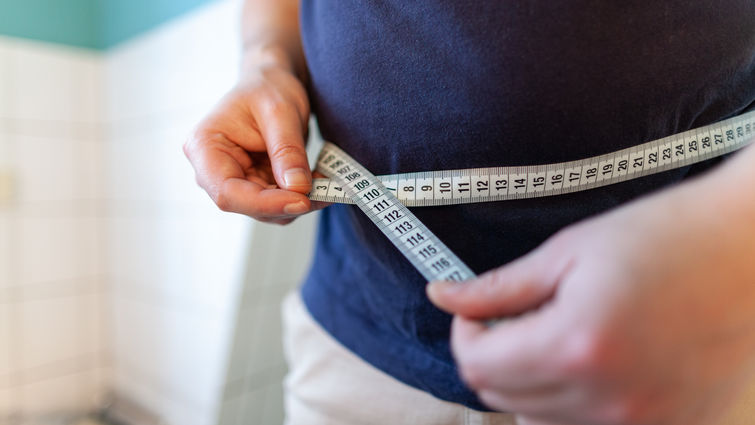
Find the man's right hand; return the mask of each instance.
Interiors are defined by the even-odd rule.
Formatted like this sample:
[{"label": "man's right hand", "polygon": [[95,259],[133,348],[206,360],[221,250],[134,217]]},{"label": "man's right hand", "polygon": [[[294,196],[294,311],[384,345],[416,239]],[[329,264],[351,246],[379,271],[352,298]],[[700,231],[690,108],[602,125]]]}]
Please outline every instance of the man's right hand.
[{"label": "man's right hand", "polygon": [[206,191],[221,210],[243,214],[264,222],[287,224],[298,216],[313,210],[313,205],[305,195],[310,191],[312,178],[305,150],[305,143],[310,111],[306,91],[297,76],[287,67],[269,63],[244,73],[244,78],[197,127],[193,135],[184,145],[184,151],[196,171],[196,182]]}]

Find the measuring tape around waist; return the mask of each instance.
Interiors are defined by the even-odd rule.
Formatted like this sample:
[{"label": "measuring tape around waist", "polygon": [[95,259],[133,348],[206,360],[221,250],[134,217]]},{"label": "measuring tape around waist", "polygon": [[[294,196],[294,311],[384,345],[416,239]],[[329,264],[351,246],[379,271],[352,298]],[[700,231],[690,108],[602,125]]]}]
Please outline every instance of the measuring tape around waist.
[{"label": "measuring tape around waist", "polygon": [[314,179],[310,199],[327,202],[356,204],[377,226],[428,281],[437,280],[462,281],[474,277],[474,273],[409,211],[407,206],[432,206],[542,197],[576,192],[621,182],[697,163],[735,151],[751,143],[755,135],[755,110],[730,119],[611,153],[580,160],[553,164],[512,167],[500,167],[421,172],[375,176],[338,147],[330,143],[325,143],[318,160],[317,169],[329,179]]},{"label": "measuring tape around waist", "polygon": [[[509,167],[498,167],[418,172],[378,176],[383,185],[394,193],[403,204],[411,207],[449,205],[551,196],[575,192],[612,184],[689,165],[732,152],[748,144],[755,135],[755,110],[724,121],[611,153],[580,160],[555,164]],[[308,195],[312,200],[339,203],[353,203],[336,179],[314,179],[312,192]]]}]

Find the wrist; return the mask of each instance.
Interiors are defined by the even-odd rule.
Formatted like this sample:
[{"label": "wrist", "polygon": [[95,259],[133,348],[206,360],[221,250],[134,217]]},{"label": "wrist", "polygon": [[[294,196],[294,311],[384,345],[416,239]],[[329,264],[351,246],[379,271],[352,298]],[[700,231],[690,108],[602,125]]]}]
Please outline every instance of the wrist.
[{"label": "wrist", "polygon": [[303,54],[298,55],[292,52],[295,48],[287,48],[283,43],[263,42],[248,42],[244,44],[241,65],[241,80],[248,74],[263,68],[279,68],[289,72],[294,75],[301,81],[305,81],[306,71],[303,58]]}]

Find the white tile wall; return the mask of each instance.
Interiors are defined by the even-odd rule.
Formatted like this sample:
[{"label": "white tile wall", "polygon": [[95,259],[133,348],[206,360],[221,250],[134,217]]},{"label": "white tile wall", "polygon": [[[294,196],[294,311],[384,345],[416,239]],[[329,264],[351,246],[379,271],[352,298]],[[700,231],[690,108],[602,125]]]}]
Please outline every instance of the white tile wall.
[{"label": "white tile wall", "polygon": [[[238,0],[216,2],[108,54],[106,65],[106,171],[105,196],[108,200],[108,267],[114,318],[114,389],[148,407],[173,424],[217,423],[219,417],[237,416],[241,423],[256,423],[264,414],[281,417],[280,393],[267,393],[264,384],[253,389],[265,397],[253,397],[241,391],[233,412],[224,412],[223,391],[230,379],[245,379],[251,363],[265,361],[255,371],[275,369],[268,379],[279,384],[281,377],[280,334],[277,322],[279,299],[269,299],[259,311],[239,311],[242,284],[258,285],[259,276],[248,276],[248,245],[266,243],[261,249],[270,251],[270,244],[277,246],[275,232],[257,236],[257,227],[247,218],[219,212],[194,182],[193,171],[180,148],[194,126],[235,81],[239,46],[237,36]],[[274,326],[252,330],[245,322],[255,323],[262,318]],[[269,258],[265,270],[272,264],[290,268],[286,262]],[[236,362],[228,374],[231,359]],[[238,332],[241,326],[250,333]]]},{"label": "white tile wall", "polygon": [[235,325],[235,332],[220,416],[221,424],[243,425],[250,423],[270,424],[283,422],[283,403],[281,383],[285,370],[281,339],[280,303],[285,294],[298,284],[309,266],[316,216],[306,216],[283,228],[266,225],[256,225],[246,267],[247,273]]},{"label": "white tile wall", "polygon": [[12,283],[11,278],[12,257],[11,234],[12,230],[11,225],[11,215],[0,207],[0,305],[2,305],[4,301],[7,301],[6,297],[8,296],[6,290]]},{"label": "white tile wall", "polygon": [[17,283],[22,284],[30,284],[57,281],[66,281],[86,275],[82,270],[81,265],[92,252],[92,247],[88,246],[89,238],[79,233],[87,231],[86,226],[90,222],[78,218],[62,217],[21,217],[16,220],[19,238],[16,248],[19,256]]},{"label": "white tile wall", "polygon": [[75,199],[78,191],[77,179],[78,155],[78,144],[73,141],[66,135],[54,137],[38,137],[26,135],[17,135],[13,141],[16,158],[19,158],[16,178],[18,183],[19,198],[20,202],[31,202]]},{"label": "white tile wall", "polygon": [[[224,400],[219,409],[217,425],[236,425],[241,420],[244,407],[245,398],[242,394],[235,397]],[[251,421],[247,421],[247,423],[251,423]],[[1,398],[1,391],[0,396]]]},{"label": "white tile wall", "polygon": [[97,153],[101,142],[96,121],[101,88],[98,83],[99,59],[95,53],[0,37],[0,171],[13,173],[16,195],[12,203],[0,204],[0,423],[4,418],[33,416],[58,411],[84,411],[93,407],[94,400],[104,389],[104,339],[102,333],[102,270],[100,206],[95,181],[101,179],[91,161],[102,162]]},{"label": "white tile wall", "polygon": [[75,372],[24,384],[21,388],[21,407],[24,412],[41,412],[74,413],[81,412],[83,406],[93,406],[97,403],[99,387],[98,370],[90,369],[85,371]]},{"label": "white tile wall", "polygon": [[133,399],[172,425],[280,423],[282,416],[281,379],[285,369],[280,348],[279,300],[298,282],[307,266],[314,218],[307,218],[285,229],[257,225],[247,218],[220,212],[194,183],[193,171],[180,148],[196,123],[235,82],[238,63],[238,25],[240,0],[222,0],[213,3],[103,55],[0,37],[0,169],[15,169],[19,189],[16,203],[0,207],[0,418],[89,409],[109,390]]},{"label": "white tile wall", "polygon": [[78,297],[61,297],[52,299],[23,302],[19,304],[20,329],[20,335],[18,348],[23,355],[20,359],[19,365],[22,370],[31,369],[65,359],[74,358],[79,352],[81,344],[84,338],[76,331],[80,321],[78,316],[80,305]]},{"label": "white tile wall", "polygon": [[264,424],[271,423],[263,421],[266,408],[268,407],[266,401],[266,392],[264,388],[259,388],[248,392],[241,396],[242,402],[242,406],[239,420],[247,423]]},{"label": "white tile wall", "polygon": [[133,125],[142,127],[154,122],[154,117],[185,116],[192,120],[200,115],[234,84],[237,72],[238,52],[240,45],[238,41],[239,0],[223,0],[214,3],[128,43],[109,55],[106,74],[108,93],[107,99],[109,118],[117,122],[131,121]]},{"label": "white tile wall", "polygon": [[130,399],[152,413],[159,412],[154,415],[159,417],[167,424],[208,425],[216,424],[216,419],[213,410],[204,406],[197,406],[184,399],[178,394],[165,387],[161,387],[159,382],[154,381],[151,377],[140,373],[133,368],[127,367],[121,365],[114,370],[114,380],[117,384],[117,388],[120,393],[130,395]]},{"label": "white tile wall", "polygon": [[8,75],[9,80],[13,82],[7,89],[10,102],[10,107],[7,112],[10,118],[41,122],[69,122],[73,120],[73,111],[72,104],[77,94],[72,83],[77,77],[76,72],[76,65],[68,53],[58,48],[40,44],[19,41],[10,44]]},{"label": "white tile wall", "polygon": [[[189,135],[193,127],[201,118],[197,113],[187,113],[186,116],[176,117],[165,121],[162,125],[140,131],[136,134],[127,132],[122,136],[112,138],[114,148],[123,152],[123,144],[127,145],[131,155],[135,154],[140,155],[147,151],[148,158],[145,165],[152,168],[143,167],[144,174],[136,178],[142,179],[131,182],[126,187],[132,190],[143,187],[143,182],[148,181],[151,188],[148,192],[140,191],[136,193],[126,191],[122,193],[114,194],[116,199],[152,199],[164,202],[193,202],[198,205],[206,206],[207,195],[194,184],[194,171],[190,164],[184,157],[181,147]],[[120,124],[115,127],[128,127],[128,124]],[[210,107],[212,103],[207,103],[206,110]],[[139,144],[131,150],[134,143]],[[129,151],[123,153],[129,156]]]},{"label": "white tile wall", "polygon": [[[76,152],[77,166],[75,183],[77,188],[76,191],[76,197],[83,200],[100,200],[104,199],[107,192],[117,189],[115,188],[106,188],[104,180],[105,171],[107,167],[104,163],[104,144],[101,138],[97,139],[97,134],[92,135],[96,138],[92,140],[79,140],[77,146]],[[104,203],[99,203],[100,207],[104,206]]]},{"label": "white tile wall", "polygon": [[[10,106],[9,96],[10,86],[6,83],[10,80],[9,76],[10,68],[10,57],[8,41],[5,37],[0,36],[0,82],[7,82],[5,83],[0,83],[0,122],[5,123],[5,117],[9,117],[9,104]],[[2,142],[2,138],[0,136],[0,142]]]},{"label": "white tile wall", "polygon": [[[7,123],[7,119],[0,115],[0,167],[6,170],[12,165],[14,156],[11,143],[11,138]],[[5,103],[6,99],[0,98],[0,108]],[[2,78],[2,70],[0,70],[0,78]],[[5,84],[0,84],[0,90],[4,85]],[[2,50],[0,50],[0,55],[3,55]]]},{"label": "white tile wall", "polygon": [[[12,371],[11,364],[11,351],[8,344],[2,344],[0,347],[0,393],[3,389],[7,389],[11,384],[11,376]],[[0,301],[0,341],[11,341],[11,314],[9,305]],[[0,402],[0,406],[2,406],[2,402]]]},{"label": "white tile wall", "polygon": [[9,420],[10,412],[16,407],[17,403],[15,399],[12,395],[10,389],[4,387],[0,387],[0,423],[10,423],[10,418]]},{"label": "white tile wall", "polygon": [[[232,350],[227,368],[227,373],[230,380],[238,380],[246,377],[248,367],[254,352],[254,341],[255,337],[254,333],[250,328],[255,321],[257,313],[254,309],[247,308],[245,309],[240,309],[236,319],[238,323],[250,325],[239,327],[237,324],[236,333],[233,339]],[[230,400],[237,393],[231,393],[226,395],[226,399]]]},{"label": "white tile wall", "polygon": [[255,313],[252,326],[252,348],[246,372],[248,376],[264,371],[273,369],[279,366],[284,362],[280,339],[281,333],[280,306],[276,303],[258,305],[255,309]]},{"label": "white tile wall", "polygon": [[[136,372],[136,376],[146,376],[160,388],[168,389],[167,398],[175,398],[194,405],[208,406],[214,403],[215,394],[220,386],[222,377],[221,370],[224,364],[224,348],[227,330],[221,320],[211,320],[193,311],[183,311],[165,306],[158,302],[135,300],[124,297],[117,302],[116,309],[115,333],[116,337],[114,349],[116,369]],[[131,394],[132,398],[142,398],[137,394]]]},{"label": "white tile wall", "polygon": [[56,122],[67,123],[97,120],[99,115],[100,92],[101,88],[97,83],[100,58],[97,53],[87,50],[6,38],[7,62],[7,78],[14,83],[5,88],[9,101],[5,116],[18,120],[40,123]]},{"label": "white tile wall", "polygon": [[[11,284],[12,252],[13,248],[11,244],[12,220],[11,206],[8,202],[0,199],[0,305],[7,300],[8,294],[6,290]],[[10,173],[14,168],[14,157],[6,121],[2,115],[6,101],[3,90],[7,88],[7,84],[2,84],[7,73],[6,67],[7,55],[7,50],[0,42],[0,174]]]}]

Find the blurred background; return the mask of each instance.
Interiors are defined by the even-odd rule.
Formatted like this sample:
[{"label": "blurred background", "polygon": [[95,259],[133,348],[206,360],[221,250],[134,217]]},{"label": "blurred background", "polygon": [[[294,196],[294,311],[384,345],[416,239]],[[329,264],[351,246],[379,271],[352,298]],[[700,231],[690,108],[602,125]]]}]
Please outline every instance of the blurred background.
[{"label": "blurred background", "polygon": [[119,424],[152,425],[278,424],[282,422],[281,380],[285,372],[280,339],[280,300],[299,282],[309,263],[314,217],[306,217],[284,228],[258,224],[244,217],[220,212],[194,183],[193,173],[180,148],[193,126],[235,82],[239,57],[238,23],[241,0],[0,0],[0,424],[19,425]]}]

